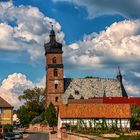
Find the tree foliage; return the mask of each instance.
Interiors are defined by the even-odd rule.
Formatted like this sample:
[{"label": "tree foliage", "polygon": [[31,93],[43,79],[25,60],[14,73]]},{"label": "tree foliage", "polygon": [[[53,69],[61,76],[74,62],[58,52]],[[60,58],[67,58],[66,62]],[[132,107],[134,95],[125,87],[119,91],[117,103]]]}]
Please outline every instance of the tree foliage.
[{"label": "tree foliage", "polygon": [[48,107],[46,109],[44,115],[44,119],[48,124],[49,126],[54,128],[54,126],[57,126],[57,119],[55,106],[51,103],[50,103]]},{"label": "tree foliage", "polygon": [[32,120],[34,118],[37,116],[39,116],[43,111],[44,113],[45,107],[45,93],[44,89],[35,87],[34,89],[28,89],[24,91],[23,95],[19,96],[19,98],[21,101],[22,99],[24,103],[25,104],[21,106],[17,111],[17,113],[21,123],[24,125],[28,125]]},{"label": "tree foliage", "polygon": [[132,108],[131,114],[132,112],[131,124],[131,128],[134,129],[140,129],[140,107],[134,106]]}]

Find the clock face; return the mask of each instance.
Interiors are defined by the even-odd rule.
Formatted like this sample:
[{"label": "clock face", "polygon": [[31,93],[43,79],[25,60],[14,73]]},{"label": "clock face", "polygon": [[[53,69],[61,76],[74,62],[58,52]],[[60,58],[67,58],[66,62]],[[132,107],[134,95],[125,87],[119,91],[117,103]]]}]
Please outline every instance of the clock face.
[{"label": "clock face", "polygon": [[58,84],[60,82],[58,80],[54,80],[54,84]]}]

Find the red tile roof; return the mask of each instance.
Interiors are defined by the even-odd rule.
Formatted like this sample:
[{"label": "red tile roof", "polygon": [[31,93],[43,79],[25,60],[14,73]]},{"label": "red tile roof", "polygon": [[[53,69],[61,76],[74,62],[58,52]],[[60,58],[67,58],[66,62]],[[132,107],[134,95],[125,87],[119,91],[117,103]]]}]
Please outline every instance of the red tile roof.
[{"label": "red tile roof", "polygon": [[94,99],[74,99],[68,100],[68,104],[91,104],[89,103],[95,104],[99,104],[103,103],[103,98],[98,98],[100,99],[96,98]]},{"label": "red tile roof", "polygon": [[1,97],[0,98],[0,107],[7,108],[13,108],[13,106],[12,106],[6,101]]},{"label": "red tile roof", "polygon": [[60,108],[60,117],[63,118],[131,118],[131,106],[128,104],[69,104],[65,105],[61,105]]},{"label": "red tile roof", "polygon": [[92,101],[97,100],[101,100],[102,98],[103,102],[103,103],[110,104],[131,104],[140,105],[140,98],[138,97],[93,97],[86,100],[94,100]]}]

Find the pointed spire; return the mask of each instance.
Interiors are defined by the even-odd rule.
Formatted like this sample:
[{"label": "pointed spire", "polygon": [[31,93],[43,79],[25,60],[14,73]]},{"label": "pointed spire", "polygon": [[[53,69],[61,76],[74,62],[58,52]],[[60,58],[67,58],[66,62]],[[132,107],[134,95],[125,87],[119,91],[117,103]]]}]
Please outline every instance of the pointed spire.
[{"label": "pointed spire", "polygon": [[118,75],[121,75],[120,67],[118,65]]},{"label": "pointed spire", "polygon": [[121,71],[119,65],[118,67],[118,73],[116,77],[122,84],[122,76]]},{"label": "pointed spire", "polygon": [[53,28],[53,24],[51,22],[51,26],[52,28],[50,32],[50,33],[49,37],[50,35],[50,42],[51,42],[55,41],[55,32]]}]

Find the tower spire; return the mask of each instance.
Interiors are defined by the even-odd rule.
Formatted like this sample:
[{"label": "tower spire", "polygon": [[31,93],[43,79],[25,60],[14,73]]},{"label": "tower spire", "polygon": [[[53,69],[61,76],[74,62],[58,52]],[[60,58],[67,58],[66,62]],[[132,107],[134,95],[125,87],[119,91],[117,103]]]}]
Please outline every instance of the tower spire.
[{"label": "tower spire", "polygon": [[52,28],[50,32],[50,33],[49,37],[50,35],[50,42],[52,42],[56,41],[55,36],[55,32],[53,28],[54,28],[53,24],[51,22],[51,26]]},{"label": "tower spire", "polygon": [[118,67],[118,73],[116,77],[122,84],[122,76],[121,71],[119,65]]}]

